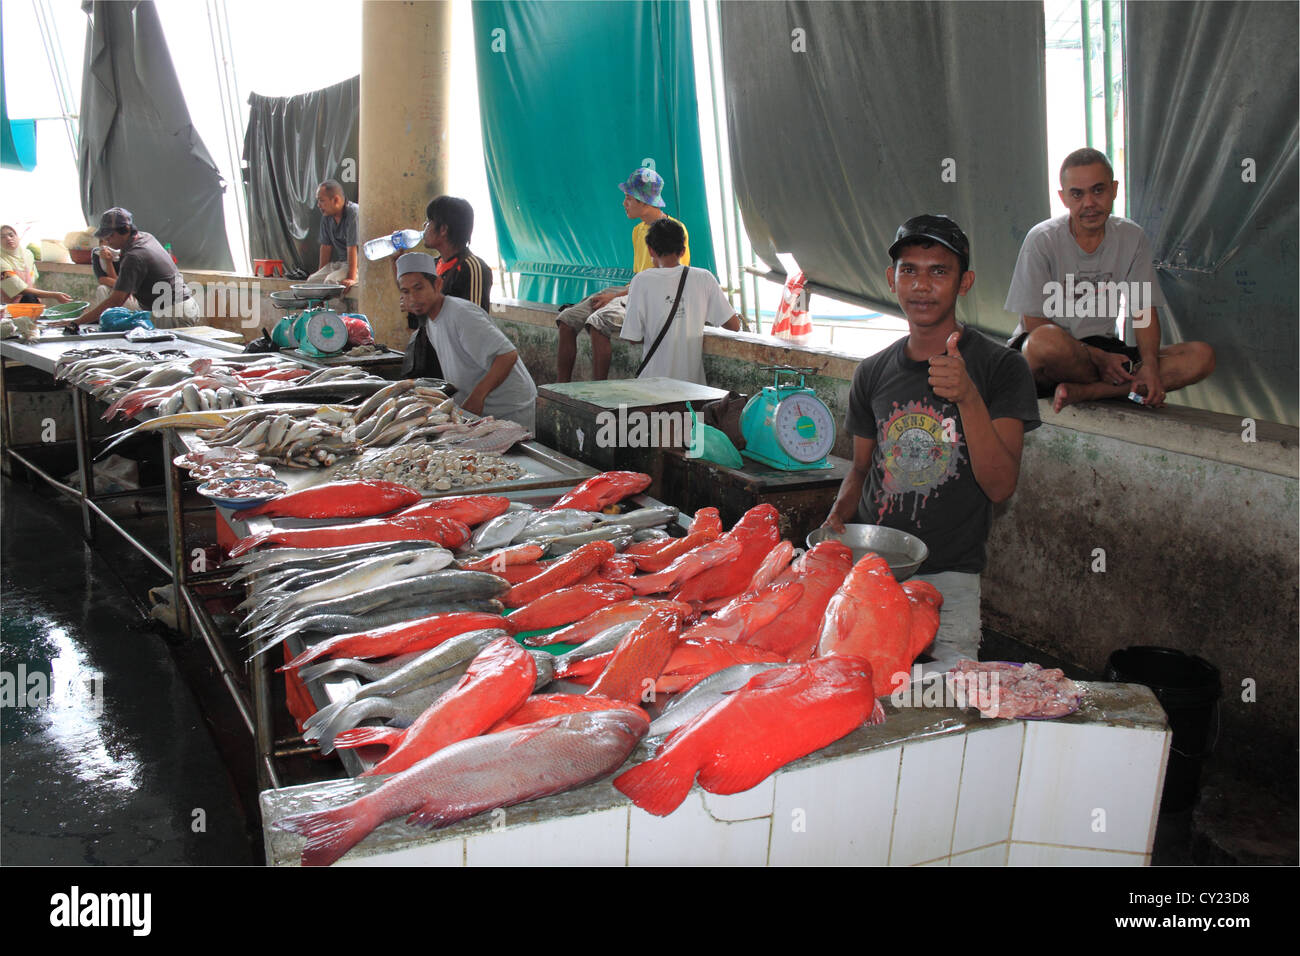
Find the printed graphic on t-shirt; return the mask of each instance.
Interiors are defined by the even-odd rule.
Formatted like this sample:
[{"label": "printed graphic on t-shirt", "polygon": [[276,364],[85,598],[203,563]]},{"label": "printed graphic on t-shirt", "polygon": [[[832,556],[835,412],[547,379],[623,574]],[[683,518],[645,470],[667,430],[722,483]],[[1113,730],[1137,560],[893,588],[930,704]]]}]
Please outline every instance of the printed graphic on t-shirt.
[{"label": "printed graphic on t-shirt", "polygon": [[957,435],[951,419],[946,420],[940,411],[921,401],[913,401],[904,406],[893,403],[894,411],[880,428],[880,448],[883,464],[883,478],[880,486],[878,519],[902,506],[904,494],[913,494],[912,520],[916,520],[919,507],[943,484],[956,476],[964,454],[964,441]]}]

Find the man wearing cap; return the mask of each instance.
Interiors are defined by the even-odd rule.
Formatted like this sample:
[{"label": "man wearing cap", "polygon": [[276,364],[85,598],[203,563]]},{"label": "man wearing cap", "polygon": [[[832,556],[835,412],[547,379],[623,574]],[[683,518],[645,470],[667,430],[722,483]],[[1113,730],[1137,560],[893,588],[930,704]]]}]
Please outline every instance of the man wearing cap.
[{"label": "man wearing cap", "polygon": [[930,551],[917,577],[934,585],[944,596],[939,629],[929,654],[931,674],[948,670],[961,658],[977,659],[980,642],[979,587],[994,504],[1011,497],[1018,480],[1024,432],[1040,425],[1033,381],[1023,356],[956,321],[956,303],[973,286],[969,241],[958,225],[946,216],[924,215],[907,220],[898,230],[889,251],[892,262],[886,279],[908,321],[909,335],[859,364],[851,386],[846,426],[854,441],[854,460],[825,524],[841,533],[847,520],[901,529],[920,538]]},{"label": "man wearing cap", "polygon": [[401,306],[408,314],[423,323],[424,331],[437,353],[442,369],[442,377],[457,388],[453,401],[468,412],[514,421],[532,431],[535,421],[536,387],[515,347],[478,305],[443,294],[443,278],[437,274],[438,259],[426,253],[409,251],[397,259],[397,271]]},{"label": "man wearing cap", "polygon": [[81,325],[97,323],[102,313],[110,308],[123,306],[132,295],[151,312],[154,325],[159,328],[199,325],[200,312],[172,258],[152,235],[136,230],[130,211],[115,206],[104,213],[96,235],[106,246],[120,254],[116,280],[113,289],[103,301],[89,309],[78,318],[65,321],[62,325]]},{"label": "man wearing cap", "polygon": [[[559,313],[557,320],[559,339],[557,359],[557,382],[571,381],[576,360],[578,334],[586,327],[592,344],[593,380],[607,380],[612,356],[611,337],[619,335],[626,312],[629,286],[608,288]],[[640,220],[633,230],[634,273],[639,273],[653,266],[645,241],[647,231],[652,223],[667,216],[662,210],[665,204],[661,197],[664,181],[653,169],[642,167],[632,173],[627,181],[617,186],[624,194],[623,207],[627,218]],[[680,265],[690,266],[689,239],[687,235],[684,254],[680,258]]]},{"label": "man wearing cap", "polygon": [[[1061,165],[1059,196],[1068,214],[1038,224],[1027,233],[1018,258],[1004,308],[1022,316],[1008,344],[1023,352],[1042,395],[1052,395],[1054,411],[1081,401],[1136,395],[1142,404],[1162,407],[1167,392],[1201,381],[1215,369],[1214,350],[1204,342],[1188,342],[1162,347],[1157,309],[1167,306],[1154,270],[1151,248],[1138,223],[1110,214],[1119,188],[1108,158],[1098,150],[1086,148],[1072,152]],[[1116,332],[1123,299],[1132,318],[1136,347],[1126,345]]]}]

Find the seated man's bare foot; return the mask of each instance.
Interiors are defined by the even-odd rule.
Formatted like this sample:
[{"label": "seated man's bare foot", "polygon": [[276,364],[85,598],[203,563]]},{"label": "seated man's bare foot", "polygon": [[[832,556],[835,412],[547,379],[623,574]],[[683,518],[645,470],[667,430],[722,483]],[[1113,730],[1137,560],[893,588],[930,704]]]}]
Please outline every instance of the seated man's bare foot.
[{"label": "seated man's bare foot", "polygon": [[1081,387],[1075,384],[1067,383],[1059,383],[1055,390],[1053,400],[1053,411],[1059,413],[1065,406],[1073,404],[1083,400],[1083,396],[1079,394]]}]

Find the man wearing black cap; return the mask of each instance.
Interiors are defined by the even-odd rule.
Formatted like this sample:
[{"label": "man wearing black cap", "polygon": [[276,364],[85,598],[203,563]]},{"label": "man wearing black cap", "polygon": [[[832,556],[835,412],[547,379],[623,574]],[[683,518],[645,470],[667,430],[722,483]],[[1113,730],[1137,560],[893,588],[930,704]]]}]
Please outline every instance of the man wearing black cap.
[{"label": "man wearing black cap", "polygon": [[105,310],[124,305],[132,295],[153,314],[152,321],[157,328],[198,325],[200,320],[199,304],[192,298],[173,260],[152,235],[136,230],[131,212],[119,206],[104,212],[96,236],[108,247],[121,253],[113,290],[104,300],[75,319],[67,320],[63,325],[83,325],[97,323]]},{"label": "man wearing black cap", "polygon": [[846,427],[854,437],[854,460],[825,523],[840,532],[848,520],[899,528],[920,538],[930,551],[918,577],[933,584],[944,596],[939,630],[931,650],[930,673],[948,670],[961,658],[977,659],[980,642],[979,577],[986,563],[985,544],[991,523],[993,504],[1008,499],[1017,485],[1024,432],[1040,425],[1033,380],[1023,356],[956,322],[956,302],[974,283],[968,238],[947,216],[922,215],[902,224],[889,251],[888,283],[908,321],[909,335],[859,364],[851,387]]}]

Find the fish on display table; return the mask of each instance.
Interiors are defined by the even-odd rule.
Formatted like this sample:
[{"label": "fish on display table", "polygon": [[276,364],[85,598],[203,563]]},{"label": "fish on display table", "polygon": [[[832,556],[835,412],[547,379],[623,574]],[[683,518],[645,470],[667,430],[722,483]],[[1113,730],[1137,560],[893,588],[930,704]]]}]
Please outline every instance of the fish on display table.
[{"label": "fish on display table", "polygon": [[819,657],[834,654],[851,655],[869,660],[874,676],[876,697],[883,696],[909,681],[913,656],[908,656],[911,633],[911,606],[907,594],[893,576],[887,561],[874,552],[869,552],[854,566],[827,606],[817,649]]},{"label": "fish on display table", "polygon": [[731,530],[723,538],[735,540],[741,544],[741,554],[736,559],[711,568],[687,580],[672,596],[676,600],[688,602],[701,601],[741,594],[763,561],[780,540],[778,527],[779,515],[775,508],[768,504],[760,504],[746,512]]},{"label": "fish on display table", "polygon": [[605,584],[575,585],[557,590],[536,599],[512,613],[505,621],[505,626],[516,634],[566,625],[580,620],[600,608],[632,597],[632,589],[624,585],[611,583]]},{"label": "fish on display table", "polygon": [[808,660],[818,644],[827,605],[853,566],[851,549],[839,541],[827,540],[817,544],[774,580],[774,588],[789,583],[797,583],[803,586],[803,593],[795,603],[772,622],[742,638],[745,643],[774,651],[793,661]]},{"label": "fish on display table", "polygon": [[239,511],[240,519],[255,516],[278,518],[288,517],[305,519],[371,517],[379,516],[416,503],[420,500],[420,492],[395,482],[362,480],[331,482],[280,496],[264,504]]},{"label": "fish on display table", "polygon": [[612,783],[641,809],[663,817],[682,804],[696,779],[704,790],[718,794],[734,794],[753,788],[776,770],[843,737],[869,721],[876,724],[884,720],[883,709],[873,695],[870,664],[860,658],[836,655],[759,674],[738,690],[673,733],[655,757],[621,774]]},{"label": "fish on display table", "polygon": [[454,550],[470,539],[470,529],[461,522],[437,515],[427,515],[422,517],[373,519],[350,524],[325,526],[313,528],[279,529],[263,532],[241,539],[230,551],[230,557],[237,557],[264,544],[270,544],[306,548],[326,547],[385,541],[412,540],[429,541]]},{"label": "fish on display table", "polygon": [[591,512],[597,512],[626,498],[646,490],[652,482],[651,476],[641,473],[626,471],[611,471],[592,476],[564,495],[552,506],[552,510],[563,509],[575,509]]},{"label": "fish on display table", "polygon": [[604,670],[589,691],[589,695],[610,697],[632,703],[645,699],[653,699],[654,682],[658,679],[680,638],[682,625],[680,616],[670,609],[656,608],[651,611],[618,645]]},{"label": "fish on display table", "polygon": [[579,712],[455,743],[398,774],[372,792],[335,809],[300,814],[275,822],[274,827],[308,837],[301,856],[304,865],[327,865],[334,862],[383,822],[405,815],[410,824],[443,827],[478,814],[579,787],[609,774],[624,762],[648,728],[646,719],[630,710]]},{"label": "fish on display table", "polygon": [[323,657],[379,658],[431,648],[453,637],[470,631],[501,626],[501,618],[497,614],[466,612],[460,613],[436,614],[364,632],[341,634],[312,646],[277,670],[288,670],[301,667]]}]

